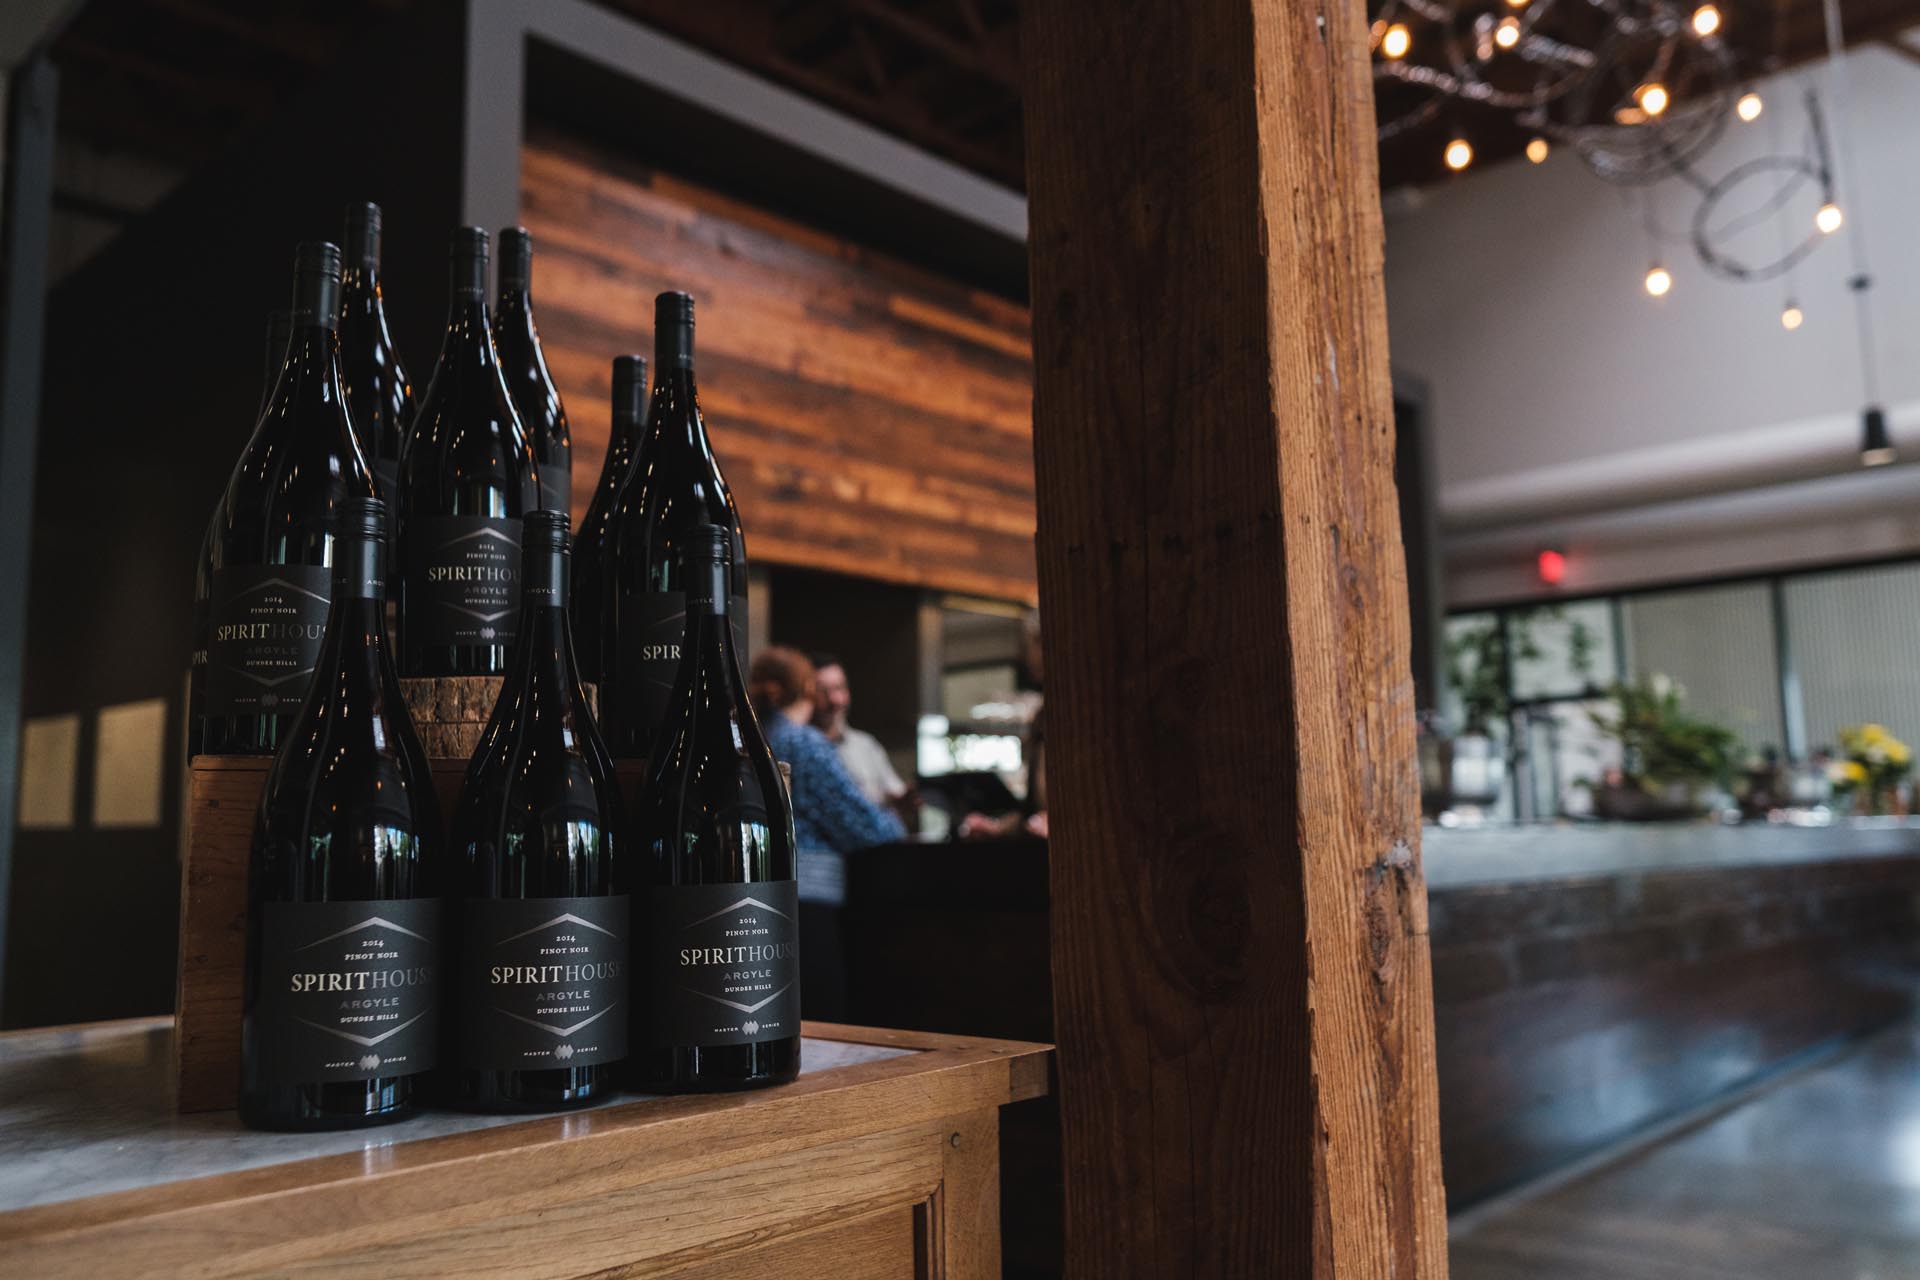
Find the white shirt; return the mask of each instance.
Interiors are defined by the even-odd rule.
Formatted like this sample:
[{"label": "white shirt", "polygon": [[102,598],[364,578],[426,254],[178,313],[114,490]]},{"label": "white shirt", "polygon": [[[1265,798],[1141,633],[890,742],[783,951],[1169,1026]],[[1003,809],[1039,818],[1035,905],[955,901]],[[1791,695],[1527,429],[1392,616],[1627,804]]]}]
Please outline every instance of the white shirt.
[{"label": "white shirt", "polygon": [[873,735],[847,726],[836,745],[838,756],[851,778],[871,803],[881,806],[907,793],[907,786],[894,769],[885,750]]}]

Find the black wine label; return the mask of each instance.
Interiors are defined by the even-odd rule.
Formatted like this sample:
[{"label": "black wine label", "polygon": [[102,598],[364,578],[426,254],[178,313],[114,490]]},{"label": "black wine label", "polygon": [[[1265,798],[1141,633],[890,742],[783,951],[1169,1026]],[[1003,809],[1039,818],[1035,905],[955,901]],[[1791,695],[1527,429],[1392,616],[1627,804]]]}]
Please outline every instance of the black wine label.
[{"label": "black wine label", "polygon": [[521,522],[517,518],[462,515],[414,518],[407,528],[406,619],[410,646],[509,645],[514,636],[519,594]]},{"label": "black wine label", "polygon": [[293,713],[304,699],[317,662],[329,612],[331,572],[324,566],[282,564],[225,567],[215,570],[208,633],[206,712],[213,716]]},{"label": "black wine label", "polygon": [[646,943],[650,997],[649,1033],[655,1047],[731,1045],[798,1035],[800,1027],[799,955],[797,881],[788,880],[728,884],[660,886],[650,892],[650,931]]},{"label": "black wine label", "polygon": [[630,723],[646,727],[646,739],[651,740],[665,716],[678,669],[686,631],[685,594],[680,592],[623,593],[618,636],[620,671],[618,686],[625,705],[616,710]]},{"label": "black wine label", "polygon": [[626,895],[601,897],[516,899],[471,899],[462,903],[460,957],[457,975],[459,1008],[458,1066],[469,1069],[522,1070],[589,1066],[624,1059],[628,1051],[630,938],[630,898]]},{"label": "black wine label", "polygon": [[[686,595],[680,592],[625,593],[622,600],[617,660],[622,663],[619,688],[626,705],[617,710],[633,723],[648,727],[647,737],[651,738],[666,715],[680,663],[682,649],[686,636]],[[729,599],[729,617],[735,649],[744,666],[746,652],[746,599],[737,595]]]},{"label": "black wine label", "polygon": [[255,1028],[251,1040],[262,1081],[284,1084],[332,1082],[409,1075],[433,1068],[438,1027],[437,974],[440,900],[422,899],[264,904],[260,921],[262,958],[253,1013]]},{"label": "black wine label", "polygon": [[558,460],[553,465],[539,464],[538,473],[542,508],[548,510],[569,513],[571,509],[571,469]]}]

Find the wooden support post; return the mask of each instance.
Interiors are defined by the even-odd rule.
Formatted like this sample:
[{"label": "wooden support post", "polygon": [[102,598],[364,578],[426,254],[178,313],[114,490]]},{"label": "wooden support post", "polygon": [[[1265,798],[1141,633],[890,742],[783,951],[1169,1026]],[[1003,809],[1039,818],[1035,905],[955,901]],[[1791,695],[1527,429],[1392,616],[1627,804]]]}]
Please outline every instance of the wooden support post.
[{"label": "wooden support post", "polygon": [[1405,580],[1392,476],[1393,439],[1367,28],[1360,0],[1028,0],[1022,41],[1030,199],[1040,591],[1047,647],[1055,1006],[1066,1166],[1069,1273],[1081,1276],[1445,1277],[1446,1263]]}]

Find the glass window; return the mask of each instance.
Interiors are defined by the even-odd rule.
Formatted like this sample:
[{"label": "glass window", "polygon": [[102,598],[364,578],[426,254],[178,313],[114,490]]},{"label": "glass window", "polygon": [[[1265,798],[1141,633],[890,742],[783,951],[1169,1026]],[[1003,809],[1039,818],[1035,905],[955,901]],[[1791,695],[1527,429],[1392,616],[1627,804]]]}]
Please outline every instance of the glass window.
[{"label": "glass window", "polygon": [[1793,577],[1784,582],[1783,597],[1793,669],[1804,705],[1806,744],[1810,749],[1833,744],[1841,727],[1868,722],[1879,722],[1908,744],[1920,742],[1920,649],[1914,642],[1920,627],[1920,565],[1904,564]]},{"label": "glass window", "polygon": [[1769,583],[1759,582],[1686,589],[1628,597],[1621,602],[1628,676],[1664,674],[1682,686],[1688,711],[1733,730],[1747,748],[1784,747],[1785,740],[1776,635]]},{"label": "glass window", "polygon": [[1611,600],[1596,599],[1515,611],[1510,616],[1514,647],[1513,679],[1515,696],[1522,701],[1582,696],[1613,681],[1617,673]]}]

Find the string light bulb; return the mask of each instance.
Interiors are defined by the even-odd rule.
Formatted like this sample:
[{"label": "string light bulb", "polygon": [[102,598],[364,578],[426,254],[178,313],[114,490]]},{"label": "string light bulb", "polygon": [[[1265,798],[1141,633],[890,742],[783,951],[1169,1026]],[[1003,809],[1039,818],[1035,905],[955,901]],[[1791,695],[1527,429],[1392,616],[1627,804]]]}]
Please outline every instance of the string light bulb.
[{"label": "string light bulb", "polygon": [[1788,300],[1781,313],[1780,322],[1784,330],[1791,332],[1797,330],[1804,322],[1804,315],[1800,307],[1793,300]]},{"label": "string light bulb", "polygon": [[1530,0],[1505,0],[1509,7],[1518,10],[1526,7]]},{"label": "string light bulb", "polygon": [[1405,56],[1410,49],[1411,41],[1411,32],[1405,24],[1396,23],[1388,26],[1382,37],[1380,48],[1385,57],[1396,60]]},{"label": "string light bulb", "polygon": [[1654,298],[1660,298],[1669,294],[1673,281],[1670,272],[1663,266],[1657,263],[1648,270],[1645,279],[1645,288],[1647,293]]},{"label": "string light bulb", "polygon": [[1501,19],[1495,29],[1494,36],[1495,43],[1502,49],[1511,49],[1518,43],[1521,35],[1521,26],[1517,17],[1508,16]]},{"label": "string light bulb", "polygon": [[1472,146],[1463,137],[1455,137],[1446,146],[1443,157],[1448,168],[1457,172],[1465,169],[1473,162],[1474,154]]},{"label": "string light bulb", "polygon": [[1831,235],[1842,226],[1844,219],[1840,207],[1830,199],[1820,207],[1815,216],[1815,225],[1822,234]]},{"label": "string light bulb", "polygon": [[1649,82],[1635,90],[1634,99],[1639,106],[1649,117],[1657,117],[1666,110],[1670,102],[1670,94],[1662,84]]},{"label": "string light bulb", "polygon": [[1741,120],[1749,123],[1759,118],[1764,109],[1764,102],[1759,94],[1750,90],[1742,95],[1736,102],[1736,113]]},{"label": "string light bulb", "polygon": [[1721,26],[1721,14],[1716,6],[1710,3],[1701,5],[1692,12],[1691,23],[1694,30],[1702,38],[1712,36]]},{"label": "string light bulb", "polygon": [[1549,153],[1549,144],[1545,137],[1535,136],[1527,143],[1525,151],[1526,158],[1532,163],[1537,165],[1543,163]]}]

